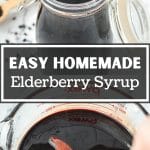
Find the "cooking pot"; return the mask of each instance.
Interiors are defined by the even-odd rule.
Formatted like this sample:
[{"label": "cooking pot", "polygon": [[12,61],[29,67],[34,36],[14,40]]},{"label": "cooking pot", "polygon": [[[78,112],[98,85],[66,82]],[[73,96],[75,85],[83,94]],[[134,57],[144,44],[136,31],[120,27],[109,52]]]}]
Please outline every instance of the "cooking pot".
[{"label": "cooking pot", "polygon": [[79,150],[87,150],[94,149],[94,147],[103,147],[126,150],[130,148],[132,141],[132,137],[137,128],[142,121],[145,115],[142,110],[135,104],[101,104],[83,103],[85,104],[77,103],[71,103],[65,104],[53,103],[45,104],[41,103],[29,104],[25,104],[1,104],[1,121],[0,126],[1,130],[0,139],[0,145],[1,149],[6,150],[30,150],[32,149],[37,150],[40,145],[42,149],[52,149],[53,147],[48,142],[51,137],[56,137],[67,143],[72,149]]}]

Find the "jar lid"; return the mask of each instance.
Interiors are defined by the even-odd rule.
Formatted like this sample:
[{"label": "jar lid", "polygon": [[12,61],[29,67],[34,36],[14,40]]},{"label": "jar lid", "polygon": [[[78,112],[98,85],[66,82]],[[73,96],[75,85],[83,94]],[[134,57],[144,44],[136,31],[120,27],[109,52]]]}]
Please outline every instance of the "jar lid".
[{"label": "jar lid", "polygon": [[113,26],[113,32],[118,32],[119,35],[123,43],[136,43],[145,42],[149,42],[150,38],[149,34],[150,28],[149,19],[148,14],[144,8],[143,3],[139,0],[114,0],[110,8],[110,12],[109,12],[111,23],[110,21],[112,28]]}]

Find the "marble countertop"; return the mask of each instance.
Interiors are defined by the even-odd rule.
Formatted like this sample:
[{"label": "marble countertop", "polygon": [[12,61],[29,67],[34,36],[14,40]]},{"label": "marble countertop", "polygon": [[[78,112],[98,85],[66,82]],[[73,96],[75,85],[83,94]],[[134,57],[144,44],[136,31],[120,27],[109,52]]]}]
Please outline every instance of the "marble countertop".
[{"label": "marble countertop", "polygon": [[39,2],[37,2],[26,8],[24,8],[20,11],[18,13],[16,12],[12,12],[10,16],[7,19],[7,20],[1,23],[0,24],[0,43],[35,43],[35,28],[36,20],[38,12],[40,6]]}]

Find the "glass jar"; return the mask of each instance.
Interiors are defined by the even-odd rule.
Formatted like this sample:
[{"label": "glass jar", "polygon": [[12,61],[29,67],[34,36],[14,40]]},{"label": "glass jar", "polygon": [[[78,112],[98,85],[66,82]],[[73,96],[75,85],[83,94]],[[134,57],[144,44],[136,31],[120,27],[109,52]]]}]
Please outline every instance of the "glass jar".
[{"label": "glass jar", "polygon": [[112,34],[110,29],[110,25],[108,11],[108,1],[104,0],[83,0],[79,2],[78,0],[69,0],[71,1],[63,0],[43,0],[42,3],[43,5],[39,14],[37,25],[37,41],[41,43],[111,43],[112,41]]},{"label": "glass jar", "polygon": [[54,43],[52,44],[58,43],[63,44],[63,43],[67,44],[72,43],[80,44],[81,43],[85,44],[90,43],[94,44],[96,43],[100,44],[101,43],[132,43],[145,42],[149,42],[150,38],[148,37],[150,36],[149,31],[150,31],[149,24],[148,15],[144,8],[143,4],[138,0],[130,0],[132,1],[124,0],[80,0],[82,1],[74,0],[69,1],[65,0],[41,0],[42,5],[39,14],[37,21],[36,36],[37,42],[42,43]]}]

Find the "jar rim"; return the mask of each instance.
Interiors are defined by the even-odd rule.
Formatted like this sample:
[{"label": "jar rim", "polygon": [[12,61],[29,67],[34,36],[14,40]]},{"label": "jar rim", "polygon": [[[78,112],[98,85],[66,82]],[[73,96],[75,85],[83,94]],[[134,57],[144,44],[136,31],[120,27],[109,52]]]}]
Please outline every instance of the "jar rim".
[{"label": "jar rim", "polygon": [[59,14],[63,16],[74,17],[81,17],[88,16],[95,13],[96,12],[101,9],[104,5],[109,1],[111,0],[91,0],[86,2],[78,3],[67,3],[61,2],[57,0],[41,0],[42,4],[49,10],[55,13]]}]

